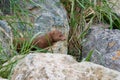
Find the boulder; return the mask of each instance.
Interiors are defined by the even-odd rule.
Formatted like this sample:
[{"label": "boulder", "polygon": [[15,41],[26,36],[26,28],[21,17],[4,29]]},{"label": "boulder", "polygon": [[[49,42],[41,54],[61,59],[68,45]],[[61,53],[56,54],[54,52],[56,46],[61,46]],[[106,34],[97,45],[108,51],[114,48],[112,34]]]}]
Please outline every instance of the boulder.
[{"label": "boulder", "polygon": [[119,56],[120,50],[120,30],[115,29],[115,30],[106,29],[98,27],[92,27],[89,31],[89,32],[86,37],[87,41],[87,42],[83,44],[83,54],[85,58],[88,54],[90,50],[94,50],[93,54],[91,58],[91,61],[98,64],[102,65],[108,68],[114,69],[115,70],[120,71],[120,54]]},{"label": "boulder", "polygon": [[64,54],[57,54],[45,53],[47,54],[41,53],[31,53],[33,54],[29,54],[24,58],[18,62],[14,68],[11,76],[11,80],[119,80],[120,78],[120,72],[115,71],[104,67],[90,62],[82,62],[80,63],[75,61],[71,56]]}]

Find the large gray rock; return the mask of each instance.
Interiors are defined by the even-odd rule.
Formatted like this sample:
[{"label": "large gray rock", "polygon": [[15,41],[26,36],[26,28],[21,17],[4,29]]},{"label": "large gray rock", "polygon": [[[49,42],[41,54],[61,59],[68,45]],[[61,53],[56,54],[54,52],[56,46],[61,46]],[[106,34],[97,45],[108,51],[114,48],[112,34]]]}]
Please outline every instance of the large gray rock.
[{"label": "large gray rock", "polygon": [[74,60],[71,56],[63,54],[55,54],[45,53],[47,54],[41,53],[33,53],[28,55],[24,58],[18,62],[18,64],[14,67],[13,72],[11,78],[11,80],[119,80],[120,78],[120,72],[115,71],[104,67],[99,65],[94,64],[89,62],[83,62],[79,63]]},{"label": "large gray rock", "polygon": [[87,42],[83,44],[83,55],[86,56],[89,52],[90,50],[94,50],[94,52],[91,58],[91,61],[95,63],[100,64],[106,67],[117,70],[118,71],[120,71],[120,54],[119,56],[120,52],[119,53],[120,49],[120,30],[115,29],[115,30],[104,29],[102,28],[94,27],[92,28],[91,28],[87,36],[86,35],[87,41]]},{"label": "large gray rock", "polygon": [[11,54],[11,50],[10,47],[12,43],[12,32],[10,27],[9,27],[7,22],[5,21],[0,20],[0,54],[9,54],[10,55]]},{"label": "large gray rock", "polygon": [[56,29],[58,29],[65,33],[65,31],[68,35],[69,27],[67,17],[66,11],[63,6],[60,2],[60,0],[32,0],[32,3],[31,1],[27,1],[26,4],[25,4],[23,0],[21,0],[21,6],[22,6],[27,9],[31,11],[30,12],[34,15],[33,16],[31,15],[34,19],[33,20],[35,24],[35,33],[40,32],[44,34],[45,33],[55,28]]}]

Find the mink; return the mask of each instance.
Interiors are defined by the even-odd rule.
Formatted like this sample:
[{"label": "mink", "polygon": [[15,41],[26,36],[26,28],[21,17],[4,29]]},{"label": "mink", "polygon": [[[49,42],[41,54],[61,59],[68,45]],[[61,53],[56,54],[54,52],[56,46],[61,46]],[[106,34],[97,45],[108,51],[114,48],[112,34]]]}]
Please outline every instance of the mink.
[{"label": "mink", "polygon": [[[65,36],[62,34],[63,33],[58,30],[53,30],[49,32],[42,36],[38,36],[34,39],[33,40],[31,44],[33,46],[35,46],[39,48],[43,48],[41,49],[48,47],[52,45],[56,42],[58,41],[62,41],[66,40]],[[23,43],[28,42],[26,41],[30,39],[27,38],[16,38],[18,39],[14,39],[13,44],[17,46],[17,49],[15,49],[19,52],[20,51],[23,44]],[[30,49],[33,50],[35,49]]]},{"label": "mink", "polygon": [[54,30],[42,36],[39,36],[34,39],[32,44],[40,48],[45,48],[54,44],[55,42],[60,41],[64,41],[66,39],[64,35],[62,34],[63,33],[57,30]]}]

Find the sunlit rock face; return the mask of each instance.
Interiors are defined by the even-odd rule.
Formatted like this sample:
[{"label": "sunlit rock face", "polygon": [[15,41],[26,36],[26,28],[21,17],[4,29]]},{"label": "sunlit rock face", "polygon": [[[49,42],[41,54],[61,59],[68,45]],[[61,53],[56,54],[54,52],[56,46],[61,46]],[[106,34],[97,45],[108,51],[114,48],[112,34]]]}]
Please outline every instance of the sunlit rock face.
[{"label": "sunlit rock face", "polygon": [[120,78],[120,72],[115,71],[104,67],[93,63],[87,62],[82,62],[80,63],[75,61],[71,56],[64,54],[57,54],[45,53],[47,54],[41,53],[31,53],[33,54],[29,54],[24,58],[18,62],[14,68],[12,73],[11,76],[11,80],[119,80]]}]

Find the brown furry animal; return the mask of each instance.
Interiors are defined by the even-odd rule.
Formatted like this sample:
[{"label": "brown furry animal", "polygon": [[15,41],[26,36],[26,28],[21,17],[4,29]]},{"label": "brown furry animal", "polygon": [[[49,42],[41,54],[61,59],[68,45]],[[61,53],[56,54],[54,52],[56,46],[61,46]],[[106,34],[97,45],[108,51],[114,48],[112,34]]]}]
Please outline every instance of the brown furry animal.
[{"label": "brown furry animal", "polygon": [[[33,40],[31,45],[35,46],[39,48],[43,48],[41,49],[48,47],[52,45],[56,42],[58,41],[62,41],[66,39],[64,35],[62,34],[63,33],[57,30],[52,30],[54,31],[51,31],[42,36],[38,36]],[[21,45],[22,47],[23,43],[28,42],[26,41],[30,39],[24,38],[16,38],[18,39],[14,39],[13,44],[17,46],[17,49],[15,49],[19,52],[21,49]],[[32,50],[34,50],[33,48]]]},{"label": "brown furry animal", "polygon": [[54,45],[52,44],[58,41],[62,41],[66,39],[64,35],[59,31],[58,30],[54,30],[42,36],[39,36],[33,40],[33,45],[34,45],[40,48],[45,48],[49,46]]}]

